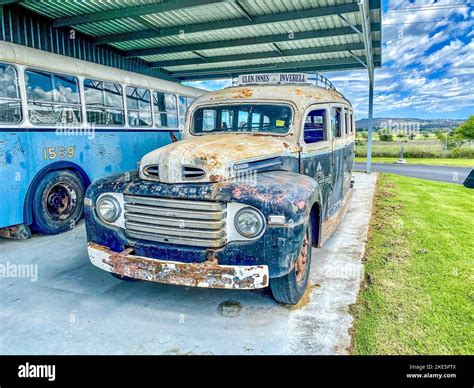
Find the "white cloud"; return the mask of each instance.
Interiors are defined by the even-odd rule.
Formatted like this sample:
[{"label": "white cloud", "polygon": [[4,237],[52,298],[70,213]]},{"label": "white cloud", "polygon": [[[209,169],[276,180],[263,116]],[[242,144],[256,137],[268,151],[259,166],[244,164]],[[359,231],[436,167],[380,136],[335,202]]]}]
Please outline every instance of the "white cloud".
[{"label": "white cloud", "polygon": [[[451,2],[440,0],[434,6],[431,0],[424,0],[413,3],[405,0],[389,1],[389,12],[410,7],[433,6],[429,11],[393,12],[384,13],[382,20],[383,53],[383,67],[376,70],[375,81],[374,114],[383,116],[385,112],[392,110],[409,109],[416,112],[421,116],[427,113],[453,112],[471,107],[474,114],[474,51],[472,14],[468,7],[460,8],[443,8]],[[368,85],[366,72],[341,72],[328,75],[353,103],[359,117],[367,116]]]}]

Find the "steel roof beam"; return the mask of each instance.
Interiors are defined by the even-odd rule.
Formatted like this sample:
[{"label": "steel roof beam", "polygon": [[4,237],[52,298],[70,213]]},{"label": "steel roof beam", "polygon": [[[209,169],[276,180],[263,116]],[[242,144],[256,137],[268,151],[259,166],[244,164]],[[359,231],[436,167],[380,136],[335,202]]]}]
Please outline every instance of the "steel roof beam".
[{"label": "steel roof beam", "polygon": [[272,14],[269,15],[255,16],[250,19],[247,16],[242,18],[202,23],[163,28],[158,32],[154,30],[148,30],[126,33],[115,34],[98,37],[94,40],[94,44],[107,44],[125,41],[130,41],[179,35],[183,32],[186,34],[201,32],[209,32],[217,30],[250,26],[255,26],[294,20],[299,20],[331,15],[335,13],[350,13],[359,11],[357,3],[350,3],[331,6],[321,7],[303,10]]},{"label": "steel roof beam", "polygon": [[[256,45],[310,39],[329,37],[354,34],[353,28],[348,27],[341,27],[337,28],[325,29],[300,32],[295,32],[292,39],[287,33],[254,37],[211,42],[197,43],[159,47],[131,50],[125,54],[129,57],[140,57],[154,55],[185,52],[227,48]],[[380,24],[375,24],[371,27],[375,30],[380,29]]]},{"label": "steel roof beam", "polygon": [[370,15],[368,0],[361,0],[358,4],[360,13],[363,39],[365,47],[366,61],[367,68],[369,73],[369,81],[373,84],[374,67],[373,60],[372,36],[371,32]]},{"label": "steel roof beam", "polygon": [[[240,66],[236,66],[221,68],[216,68],[196,70],[192,70],[172,72],[171,76],[176,77],[195,76],[211,74],[233,74],[237,73],[241,74],[246,72],[275,71],[289,71],[292,69],[296,69],[320,67],[331,65],[346,64],[350,64],[357,63],[360,69],[360,64],[356,59],[352,57],[335,58],[320,60],[313,60],[292,62],[288,62],[273,64],[261,64]],[[362,61],[365,57],[357,57]],[[378,58],[380,57],[376,56],[374,57]]]},{"label": "steel roof beam", "polygon": [[361,31],[351,23],[341,14],[338,14],[338,15],[340,18],[342,20],[350,27],[360,36],[362,37],[363,35],[362,31]]},{"label": "steel roof beam", "polygon": [[357,50],[363,50],[365,46],[363,43],[353,43],[349,44],[333,45],[296,49],[292,49],[275,51],[269,51],[245,54],[192,58],[159,61],[150,63],[150,67],[157,68],[169,67],[210,63],[235,62],[244,60],[265,59],[283,57],[306,55],[335,52]]},{"label": "steel roof beam", "polygon": [[127,18],[132,18],[150,14],[187,9],[200,6],[219,3],[223,1],[213,0],[169,0],[159,3],[153,3],[110,10],[60,18],[53,21],[53,27],[58,28],[68,26],[73,26],[88,23]]}]

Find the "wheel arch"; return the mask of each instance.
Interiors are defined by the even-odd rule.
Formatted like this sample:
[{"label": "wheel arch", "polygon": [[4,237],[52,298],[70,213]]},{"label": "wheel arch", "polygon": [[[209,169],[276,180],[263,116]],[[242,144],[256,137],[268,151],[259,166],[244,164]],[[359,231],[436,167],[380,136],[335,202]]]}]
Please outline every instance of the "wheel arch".
[{"label": "wheel arch", "polygon": [[33,195],[36,188],[45,175],[53,171],[64,170],[69,170],[78,173],[83,181],[85,189],[90,185],[91,181],[89,177],[86,173],[83,168],[78,165],[77,164],[65,161],[57,161],[59,162],[54,162],[46,166],[37,173],[31,182],[28,188],[24,203],[23,210],[23,215],[24,223],[30,225],[33,221]]}]

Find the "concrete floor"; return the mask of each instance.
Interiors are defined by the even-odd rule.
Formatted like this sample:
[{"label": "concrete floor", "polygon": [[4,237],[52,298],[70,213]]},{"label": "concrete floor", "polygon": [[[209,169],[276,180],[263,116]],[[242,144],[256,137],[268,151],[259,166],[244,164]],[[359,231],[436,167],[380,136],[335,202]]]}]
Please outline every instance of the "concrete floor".
[{"label": "concrete floor", "polygon": [[349,329],[353,321],[347,309],[355,301],[363,271],[361,260],[364,253],[376,176],[357,173],[353,202],[337,231],[324,247],[313,251],[313,262],[310,282],[312,287],[305,305],[290,309],[275,303],[267,291],[235,291],[189,288],[145,282],[122,282],[91,265],[87,258],[84,228],[82,222],[76,229],[59,236],[39,236],[27,241],[15,241],[0,239],[0,264],[11,269],[13,264],[36,265],[38,279],[5,277],[0,277],[0,354],[345,354],[350,343]]}]

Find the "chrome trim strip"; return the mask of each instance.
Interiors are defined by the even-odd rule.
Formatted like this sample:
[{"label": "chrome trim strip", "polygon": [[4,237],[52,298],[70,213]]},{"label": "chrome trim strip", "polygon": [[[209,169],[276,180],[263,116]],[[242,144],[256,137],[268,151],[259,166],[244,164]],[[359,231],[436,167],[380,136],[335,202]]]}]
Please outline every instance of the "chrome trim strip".
[{"label": "chrome trim strip", "polygon": [[180,219],[164,217],[157,217],[146,215],[139,214],[135,213],[125,213],[125,219],[131,221],[140,222],[146,224],[175,227],[183,229],[193,228],[198,229],[218,230],[224,228],[226,224],[224,220],[218,221],[203,221],[184,219]]},{"label": "chrome trim strip", "polygon": [[128,203],[148,205],[165,207],[172,208],[188,209],[197,210],[203,210],[207,211],[212,210],[221,210],[225,209],[225,205],[221,203],[215,202],[198,201],[186,200],[176,200],[163,198],[149,197],[136,196],[130,195],[125,195],[125,202]]},{"label": "chrome trim strip", "polygon": [[154,215],[173,218],[194,219],[203,220],[201,219],[216,220],[220,220],[225,218],[225,211],[217,211],[209,212],[199,211],[195,211],[162,207],[145,206],[129,204],[125,203],[125,210],[129,212],[139,213],[147,215]]},{"label": "chrome trim strip", "polygon": [[167,236],[151,234],[147,233],[143,233],[135,231],[127,231],[126,235],[130,237],[139,239],[152,241],[164,243],[168,243],[184,245],[188,245],[213,248],[222,246],[226,243],[226,239],[214,240],[197,239],[187,238],[171,237]]}]

